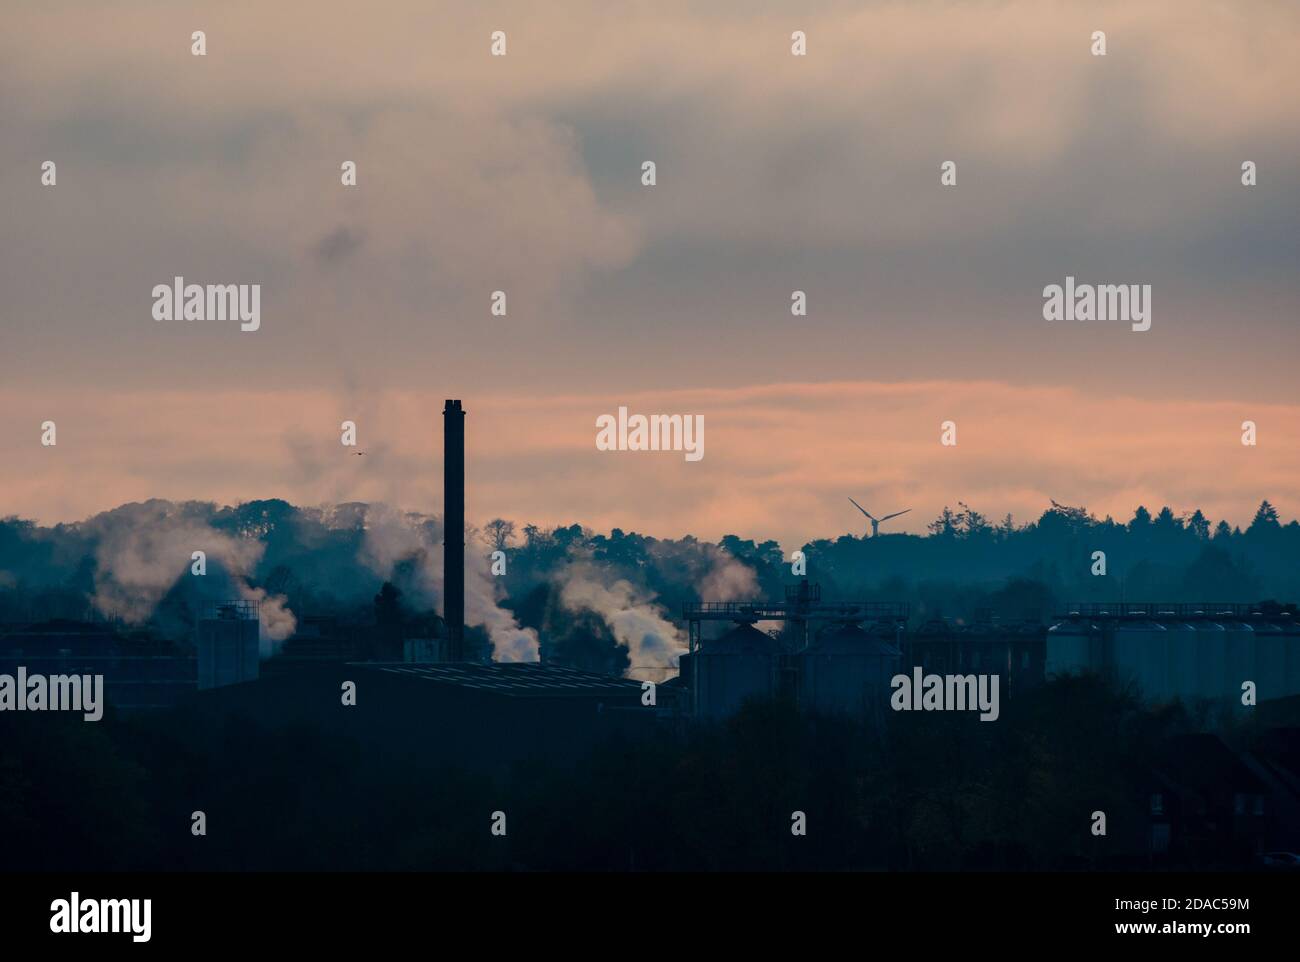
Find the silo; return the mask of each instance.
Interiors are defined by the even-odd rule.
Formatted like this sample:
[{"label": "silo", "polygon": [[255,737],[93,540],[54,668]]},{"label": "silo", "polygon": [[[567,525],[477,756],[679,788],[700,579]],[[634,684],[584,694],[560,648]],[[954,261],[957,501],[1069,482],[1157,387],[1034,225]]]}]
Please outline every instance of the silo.
[{"label": "silo", "polygon": [[1220,697],[1226,698],[1236,708],[1241,708],[1242,683],[1246,681],[1255,681],[1258,689],[1256,674],[1256,640],[1253,628],[1245,622],[1234,620],[1223,621],[1225,632],[1225,668],[1220,689]]},{"label": "silo", "polygon": [[1196,683],[1192,697],[1199,699],[1215,699],[1220,697],[1226,668],[1226,633],[1222,625],[1212,621],[1198,619],[1192,623],[1196,634]]},{"label": "silo", "polygon": [[718,719],[734,714],[746,699],[772,697],[776,691],[780,645],[774,638],[748,624],[739,624],[717,639],[704,641],[691,660],[691,670],[694,677],[697,711],[703,717]]},{"label": "silo", "polygon": [[875,715],[887,707],[891,693],[891,679],[899,673],[901,652],[887,635],[870,633],[853,624],[827,626],[799,656],[801,708],[826,714]]},{"label": "silo", "polygon": [[1085,621],[1070,619],[1052,626],[1047,633],[1045,659],[1045,675],[1050,676],[1101,670],[1100,665],[1093,662],[1090,650],[1090,639],[1097,633],[1095,626]]},{"label": "silo", "polygon": [[1286,649],[1287,639],[1279,625],[1261,619],[1253,623],[1256,651],[1255,667],[1256,697],[1260,701],[1284,695],[1286,686]]},{"label": "silo", "polygon": [[1300,693],[1300,626],[1292,617],[1284,617],[1277,622],[1282,636],[1285,666],[1283,691],[1278,694],[1283,697]]},{"label": "silo", "polygon": [[1166,673],[1169,699],[1177,698],[1190,703],[1196,696],[1198,682],[1197,667],[1197,633],[1192,624],[1177,620],[1163,622],[1166,641]]},{"label": "silo", "polygon": [[1169,690],[1168,682],[1165,628],[1152,620],[1124,620],[1117,625],[1114,631],[1113,657],[1116,676],[1121,683],[1135,682],[1145,700],[1155,702],[1167,699]]},{"label": "silo", "polygon": [[208,611],[202,613],[196,625],[197,675],[199,691],[259,679],[259,621],[256,604],[236,602],[211,604]]}]

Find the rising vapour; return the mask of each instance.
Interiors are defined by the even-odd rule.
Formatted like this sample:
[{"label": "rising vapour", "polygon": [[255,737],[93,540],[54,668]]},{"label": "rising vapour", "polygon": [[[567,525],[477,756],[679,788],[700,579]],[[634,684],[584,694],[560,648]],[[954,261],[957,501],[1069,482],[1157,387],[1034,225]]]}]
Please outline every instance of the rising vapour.
[{"label": "rising vapour", "polygon": [[679,656],[687,650],[680,630],[665,618],[662,607],[654,602],[654,595],[621,578],[610,581],[608,571],[603,572],[588,563],[570,564],[557,575],[561,604],[571,612],[589,611],[599,615],[613,633],[616,640],[628,649],[630,661],[628,676],[659,682],[672,673],[667,669],[677,669]]},{"label": "rising vapour", "polygon": [[[571,562],[554,574],[554,582],[559,588],[561,605],[570,612],[593,612],[601,618],[619,643],[629,650],[628,676],[656,681],[668,680],[676,672],[680,655],[687,650],[685,638],[651,589],[637,585],[631,572],[624,576],[617,567],[597,564],[582,550],[573,553]],[[756,597],[760,592],[756,572],[719,546],[689,538],[677,542],[653,541],[646,550],[659,572],[671,575],[666,579],[682,587],[688,594],[714,601],[730,601]]]},{"label": "rising vapour", "polygon": [[[417,604],[435,609],[440,615],[444,614],[442,591],[443,576],[442,527],[439,520],[416,514],[401,512],[383,505],[371,505],[365,515],[365,531],[359,556],[360,561],[381,577],[391,580],[400,565],[405,565],[409,579],[407,586]],[[535,630],[521,627],[513,614],[500,606],[503,589],[491,572],[487,555],[480,551],[466,550],[465,617],[467,625],[482,626],[487,632],[493,648],[492,659],[499,662],[534,662],[539,660],[539,640]]]},{"label": "rising vapour", "polygon": [[[151,619],[163,598],[180,583],[197,600],[226,600],[235,598],[259,604],[261,628],[261,655],[266,658],[295,630],[296,620],[282,595],[270,595],[263,589],[250,586],[247,580],[266,548],[262,542],[253,538],[233,536],[210,527],[213,505],[193,502],[179,504],[158,500],[133,504],[95,516],[82,526],[95,541],[95,572],[92,604],[101,613],[137,625]],[[191,574],[192,553],[200,550],[206,554],[206,575]]]}]

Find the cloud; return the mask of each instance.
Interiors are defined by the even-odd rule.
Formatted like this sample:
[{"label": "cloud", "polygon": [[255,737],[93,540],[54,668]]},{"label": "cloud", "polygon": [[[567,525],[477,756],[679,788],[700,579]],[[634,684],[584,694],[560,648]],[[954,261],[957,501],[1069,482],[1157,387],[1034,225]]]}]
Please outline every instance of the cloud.
[{"label": "cloud", "polygon": [[619,644],[628,649],[629,666],[627,672],[629,677],[657,681],[664,680],[664,670],[678,667],[678,659],[687,649],[681,630],[668,620],[662,606],[655,604],[654,595],[622,578],[609,582],[607,574],[588,564],[577,562],[565,566],[556,573],[555,580],[560,586],[560,602],[570,613],[589,611],[601,616]]},{"label": "cloud", "polygon": [[[5,377],[52,389],[81,383],[219,388],[236,376],[301,387],[348,377],[414,389],[436,371],[454,384],[537,391],[559,382],[648,388],[863,376],[953,380],[978,375],[1015,382],[1047,369],[1069,382],[1183,391],[1190,380],[1288,398],[1297,301],[1288,242],[1300,222],[1300,110],[1294,97],[1300,66],[1291,50],[1300,10],[1285,2],[1247,7],[1183,0],[1077,6],[1011,0],[995,4],[814,2],[799,9],[811,54],[789,56],[790,14],[774,5],[671,3],[635,6],[612,18],[602,4],[575,1],[560,19],[537,5],[391,3],[378,10],[230,2],[197,10],[154,3],[21,5],[0,42],[0,164],[15,175],[0,181],[0,288],[7,293]],[[1157,311],[1152,335],[1140,343],[1096,326],[1049,331],[1037,317],[1038,290],[1069,272],[1103,281],[1153,283]],[[159,325],[148,317],[150,287],[179,273],[202,283],[262,283],[264,329],[251,336],[209,325]],[[811,318],[794,329],[786,306],[791,289],[808,290]],[[1243,158],[1260,163],[1261,185],[1247,191],[1237,180]],[[937,167],[946,158],[959,163],[959,187],[941,191]],[[59,161],[59,187],[42,189],[36,174],[43,160]],[[488,57],[488,34],[506,27],[510,56]],[[508,320],[486,313],[492,290],[510,293]],[[197,19],[208,32],[208,57],[188,54]],[[1104,24],[1109,56],[1089,56],[1089,35]],[[639,185],[643,160],[659,163],[659,186]],[[358,163],[358,187],[340,185],[341,161]],[[1223,326],[1249,321],[1250,338],[1225,339]],[[1175,373],[1159,361],[1175,352],[1186,361]]]},{"label": "cloud", "polygon": [[[412,593],[411,601],[421,608],[431,607],[444,617],[442,526],[440,521],[399,511],[387,505],[374,504],[365,509],[365,530],[359,561],[384,579],[392,579],[399,564],[408,563],[411,576],[403,584]],[[472,545],[466,545],[465,621],[468,625],[485,627],[492,646],[492,660],[499,662],[535,662],[539,660],[539,637],[534,629],[521,627],[512,613],[500,606],[504,591],[499,580],[491,575],[487,555]]]},{"label": "cloud", "polygon": [[326,235],[313,246],[313,254],[320,263],[327,265],[344,259],[360,250],[364,242],[364,235],[346,226],[342,226]]},{"label": "cloud", "polygon": [[[1300,406],[1226,400],[1188,401],[981,381],[887,383],[860,381],[609,395],[468,397],[466,517],[637,530],[663,537],[691,535],[715,540],[726,533],[779,540],[787,551],[813,539],[861,530],[861,518],[846,497],[889,511],[913,508],[893,529],[919,531],[943,506],[962,500],[996,519],[1009,512],[1026,521],[1048,508],[1050,498],[1126,518],[1137,504],[1202,510],[1236,524],[1248,523],[1259,500],[1268,496],[1289,517],[1300,512],[1290,493],[1300,468]],[[44,449],[37,428],[49,410],[42,400],[11,389],[0,394],[0,457],[9,468],[0,491],[7,511],[48,522],[77,519],[128,500],[205,498],[224,503],[277,495],[298,504],[381,500],[429,515],[440,512],[440,395],[393,390],[370,398],[369,417],[357,423],[365,444],[386,451],[382,468],[337,443],[341,400],[325,392],[122,393],[65,395],[58,404],[59,445]],[[595,449],[595,418],[622,404],[634,411],[703,414],[709,438],[706,457],[691,464],[674,452],[603,452]],[[318,471],[299,470],[287,438],[315,453]],[[1248,418],[1259,425],[1259,446],[1241,446],[1239,425]],[[940,446],[940,424],[949,419],[958,426],[957,447]]]}]

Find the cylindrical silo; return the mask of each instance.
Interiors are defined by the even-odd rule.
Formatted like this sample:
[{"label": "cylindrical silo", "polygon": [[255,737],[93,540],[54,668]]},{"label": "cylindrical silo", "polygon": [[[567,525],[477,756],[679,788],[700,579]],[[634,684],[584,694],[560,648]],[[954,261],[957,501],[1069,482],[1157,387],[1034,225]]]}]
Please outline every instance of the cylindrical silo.
[{"label": "cylindrical silo", "polygon": [[1256,696],[1259,701],[1282,696],[1286,686],[1286,639],[1281,628],[1271,621],[1260,619],[1253,622],[1255,642],[1255,668]]},{"label": "cylindrical silo", "polygon": [[1277,623],[1282,635],[1285,667],[1282,697],[1300,694],[1300,626],[1293,617],[1279,618]]},{"label": "cylindrical silo", "polygon": [[1198,699],[1216,699],[1221,695],[1226,666],[1226,632],[1221,624],[1213,621],[1197,619],[1192,623],[1196,633],[1196,684],[1193,696]]},{"label": "cylindrical silo", "polygon": [[1168,684],[1168,698],[1190,702],[1196,697],[1198,681],[1197,663],[1198,655],[1196,629],[1185,621],[1164,621],[1166,645],[1166,676]]},{"label": "cylindrical silo", "polygon": [[1153,702],[1162,701],[1168,697],[1165,629],[1157,622],[1146,620],[1124,620],[1116,626],[1113,647],[1116,676],[1122,683],[1135,682],[1144,699]]},{"label": "cylindrical silo", "polygon": [[702,717],[718,719],[734,714],[747,699],[772,697],[776,691],[780,645],[774,638],[748,624],[740,624],[716,639],[705,640],[692,658],[691,670],[694,677],[697,710]]},{"label": "cylindrical silo", "polygon": [[1100,670],[1101,666],[1093,663],[1090,654],[1090,638],[1096,634],[1096,628],[1088,622],[1075,619],[1068,619],[1050,627],[1047,633],[1045,659],[1045,673],[1047,677]]},{"label": "cylindrical silo", "polygon": [[1254,681],[1258,689],[1256,674],[1256,640],[1253,628],[1245,622],[1234,620],[1223,621],[1225,632],[1225,667],[1219,694],[1236,708],[1241,708],[1242,684],[1246,681]]},{"label": "cylindrical silo", "polygon": [[827,626],[799,656],[801,706],[807,710],[828,714],[875,715],[887,707],[891,693],[891,680],[899,671],[901,653],[888,636],[870,633],[853,624]]}]

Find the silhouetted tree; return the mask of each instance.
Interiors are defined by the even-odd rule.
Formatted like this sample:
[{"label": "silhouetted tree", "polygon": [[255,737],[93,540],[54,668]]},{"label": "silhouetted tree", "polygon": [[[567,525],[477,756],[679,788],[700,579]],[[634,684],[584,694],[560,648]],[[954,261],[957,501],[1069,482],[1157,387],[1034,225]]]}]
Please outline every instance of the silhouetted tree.
[{"label": "silhouetted tree", "polygon": [[516,526],[513,521],[498,518],[490,521],[483,527],[488,543],[496,550],[504,550],[515,535]]},{"label": "silhouetted tree", "polygon": [[1187,521],[1186,525],[1187,530],[1200,540],[1208,540],[1210,532],[1210,523],[1200,509],[1197,509]]},{"label": "silhouetted tree", "polygon": [[1257,534],[1267,531],[1277,530],[1280,526],[1277,510],[1268,500],[1263,500],[1260,505],[1248,529],[1247,534]]},{"label": "silhouetted tree", "polygon": [[945,506],[937,519],[929,524],[927,528],[933,536],[949,539],[956,537],[958,529],[957,525],[958,519],[957,515],[953,513],[949,507]]}]

